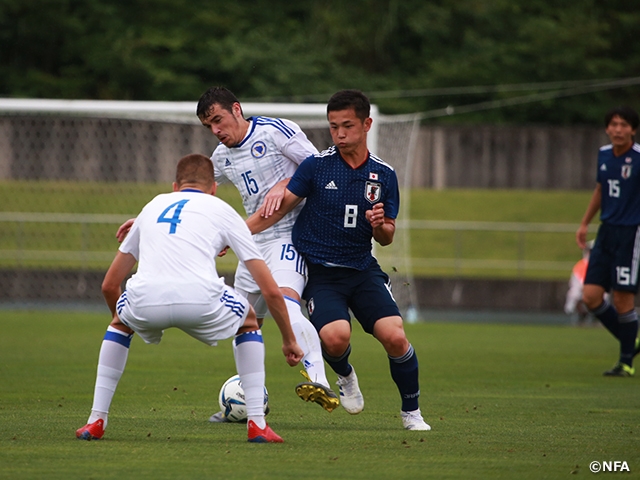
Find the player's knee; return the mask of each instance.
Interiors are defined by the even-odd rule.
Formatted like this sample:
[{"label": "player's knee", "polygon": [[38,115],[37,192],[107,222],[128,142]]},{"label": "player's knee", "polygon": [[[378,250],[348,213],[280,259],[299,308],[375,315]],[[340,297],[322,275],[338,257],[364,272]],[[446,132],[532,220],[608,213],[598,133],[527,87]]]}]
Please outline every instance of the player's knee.
[{"label": "player's knee", "polygon": [[404,331],[395,331],[389,333],[384,337],[379,339],[388,354],[392,356],[400,356],[405,354],[409,347],[409,342],[404,333]]},{"label": "player's knee", "polygon": [[603,300],[603,293],[602,289],[598,288],[587,288],[586,286],[583,292],[582,300],[586,306],[590,310],[594,310],[602,304]]},{"label": "player's knee", "polygon": [[260,327],[254,310],[251,306],[246,318],[244,324],[238,329],[237,334],[245,333],[251,331],[258,330]]},{"label": "player's knee", "polygon": [[133,334],[134,332],[132,329],[120,321],[117,315],[115,315],[110,325],[112,327],[129,335]]},{"label": "player's knee", "polygon": [[340,356],[348,347],[350,343],[350,328],[342,328],[336,325],[331,324],[322,328],[319,335],[322,342],[322,347],[326,353],[332,356]]}]

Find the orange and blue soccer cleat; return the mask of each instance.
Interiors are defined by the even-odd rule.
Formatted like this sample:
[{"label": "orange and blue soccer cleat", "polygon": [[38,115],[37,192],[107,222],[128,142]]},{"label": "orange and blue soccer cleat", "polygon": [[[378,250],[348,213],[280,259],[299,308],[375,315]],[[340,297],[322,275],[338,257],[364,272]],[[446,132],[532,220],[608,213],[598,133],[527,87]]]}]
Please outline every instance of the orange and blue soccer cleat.
[{"label": "orange and blue soccer cleat", "polygon": [[251,419],[248,423],[248,442],[257,443],[284,443],[283,439],[278,435],[267,425],[266,425],[264,429],[260,429]]},{"label": "orange and blue soccer cleat", "polygon": [[76,438],[89,441],[92,440],[97,440],[101,439],[104,434],[104,419],[99,419],[94,422],[86,425],[76,431]]}]

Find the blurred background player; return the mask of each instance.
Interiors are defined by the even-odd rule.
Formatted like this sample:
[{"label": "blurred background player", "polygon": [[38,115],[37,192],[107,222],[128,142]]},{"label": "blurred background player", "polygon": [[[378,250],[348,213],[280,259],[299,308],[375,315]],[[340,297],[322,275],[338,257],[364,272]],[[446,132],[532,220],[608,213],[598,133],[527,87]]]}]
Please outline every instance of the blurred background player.
[{"label": "blurred background player", "polygon": [[296,171],[286,189],[281,208],[272,214],[266,210],[253,215],[246,221],[253,233],[263,231],[306,200],[293,228],[293,241],[299,252],[305,257],[309,271],[309,279],[304,295],[311,321],[319,332],[326,361],[337,374],[342,406],[352,415],[363,411],[364,403],[355,370],[349,361],[351,350],[351,311],[367,333],[371,334],[383,345],[388,357],[391,375],[401,396],[401,414],[403,425],[408,430],[431,430],[421,416],[418,399],[420,393],[417,356],[405,333],[400,312],[391,292],[389,278],[381,269],[372,252],[372,238],[382,246],[392,243],[395,232],[395,221],[399,208],[399,192],[396,174],[391,166],[368,152],[367,135],[372,123],[369,99],[357,90],[343,90],[333,95],[327,104],[327,116],[334,146],[305,160]]},{"label": "blurred background player", "polygon": [[[615,338],[620,342],[620,358],[613,368],[604,372],[605,376],[629,377],[634,375],[633,358],[638,352],[638,318],[635,306],[635,296],[638,291],[638,271],[640,259],[640,145],[634,142],[634,136],[640,122],[637,112],[628,107],[616,107],[605,114],[605,131],[612,143],[600,148],[597,165],[597,181],[596,186],[576,234],[576,240],[579,248],[585,248],[589,224],[599,210],[601,222],[590,257],[584,284],[583,301],[591,313],[596,316]],[[611,291],[612,302],[603,297],[606,291]]]},{"label": "blurred background player", "polygon": [[[263,401],[265,377],[263,340],[254,311],[245,298],[226,285],[216,270],[216,257],[223,248],[230,246],[244,263],[259,286],[282,335],[284,355],[291,366],[296,365],[303,355],[291,328],[284,300],[244,221],[232,207],[214,196],[216,186],[211,162],[206,156],[193,154],[179,160],[172,193],[158,195],[143,208],[123,242],[105,277],[102,288],[104,296],[113,316],[102,343],[99,358],[92,411],[87,424],[76,432],[77,438],[86,440],[101,439],[107,424],[110,404],[125,367],[134,330],[147,343],[160,343],[164,329],[176,327],[206,344],[215,346],[217,341],[234,337],[236,367],[244,389],[248,419],[248,442],[282,442],[282,438],[273,432],[264,420]],[[137,272],[127,281],[125,293],[120,286],[137,262]]]}]

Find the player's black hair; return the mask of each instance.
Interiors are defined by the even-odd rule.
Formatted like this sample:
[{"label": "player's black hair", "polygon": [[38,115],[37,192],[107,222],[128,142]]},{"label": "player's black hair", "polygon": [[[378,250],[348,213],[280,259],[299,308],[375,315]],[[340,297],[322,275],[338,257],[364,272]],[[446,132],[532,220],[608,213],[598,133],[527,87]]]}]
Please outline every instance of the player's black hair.
[{"label": "player's black hair", "polygon": [[338,111],[353,108],[358,119],[363,120],[363,121],[370,116],[370,103],[368,97],[358,90],[351,90],[347,89],[335,93],[330,99],[327,105],[327,115],[332,111]]},{"label": "player's black hair", "polygon": [[213,87],[210,87],[200,98],[197,106],[196,113],[199,118],[205,117],[214,104],[219,104],[224,109],[230,112],[232,111],[232,107],[235,103],[239,103],[239,101],[233,93],[225,87],[217,86]]},{"label": "player's black hair", "polygon": [[605,127],[608,127],[612,120],[614,116],[618,116],[627,122],[631,126],[633,130],[637,130],[640,123],[640,118],[638,114],[635,110],[630,107],[626,106],[617,106],[608,111],[605,116]]},{"label": "player's black hair", "polygon": [[175,182],[180,187],[186,184],[198,184],[209,189],[213,186],[214,178],[213,162],[207,157],[200,154],[189,154],[180,159],[176,168],[176,175]]}]

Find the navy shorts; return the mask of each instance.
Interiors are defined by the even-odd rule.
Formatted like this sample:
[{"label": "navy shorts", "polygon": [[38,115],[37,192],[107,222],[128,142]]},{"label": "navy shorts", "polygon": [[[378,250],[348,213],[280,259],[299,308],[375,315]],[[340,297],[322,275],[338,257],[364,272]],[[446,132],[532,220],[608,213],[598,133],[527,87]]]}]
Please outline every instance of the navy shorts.
[{"label": "navy shorts", "polygon": [[382,271],[375,261],[370,267],[362,271],[341,267],[327,267],[316,264],[308,264],[308,272],[309,278],[302,297],[307,301],[307,309],[311,321],[318,332],[326,325],[337,320],[351,320],[350,309],[366,333],[372,334],[375,322],[381,318],[392,316],[400,316],[400,312],[391,292],[390,280],[387,274]]},{"label": "navy shorts", "polygon": [[594,246],[590,253],[587,271],[584,283],[602,286],[607,291],[611,290],[633,292],[634,294],[638,292],[638,270],[640,258],[640,226],[615,226],[602,223],[599,228]]}]

